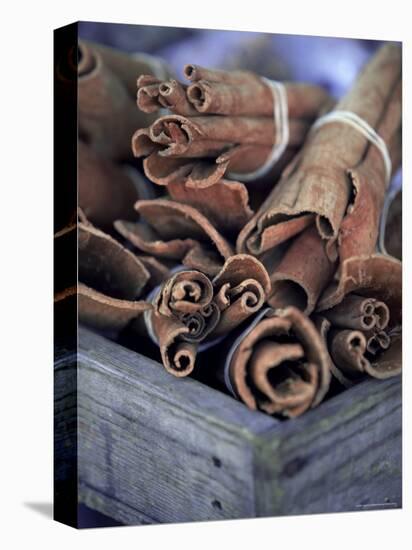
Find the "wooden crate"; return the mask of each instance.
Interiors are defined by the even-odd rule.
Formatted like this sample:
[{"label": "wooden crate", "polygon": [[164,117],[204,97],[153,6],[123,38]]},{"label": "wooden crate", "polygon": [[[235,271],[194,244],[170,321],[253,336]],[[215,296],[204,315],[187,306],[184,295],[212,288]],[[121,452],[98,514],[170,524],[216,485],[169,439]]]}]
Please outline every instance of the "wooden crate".
[{"label": "wooden crate", "polygon": [[398,508],[402,506],[401,467],[401,381],[400,377],[384,381],[368,380],[323,403],[317,408],[297,419],[281,421],[258,412],[249,411],[242,403],[191,378],[177,379],[170,375],[157,363],[80,327],[78,354],[60,353],[55,363],[56,482],[61,495],[66,491],[77,493],[80,502],[123,523],[136,524],[213,520],[299,514]]}]

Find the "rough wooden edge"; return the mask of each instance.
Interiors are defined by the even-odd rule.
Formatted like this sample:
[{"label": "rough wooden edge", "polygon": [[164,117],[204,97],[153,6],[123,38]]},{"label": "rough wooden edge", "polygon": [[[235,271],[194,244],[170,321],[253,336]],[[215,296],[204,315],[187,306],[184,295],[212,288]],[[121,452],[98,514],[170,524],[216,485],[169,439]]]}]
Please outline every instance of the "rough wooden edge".
[{"label": "rough wooden edge", "polygon": [[401,376],[383,381],[368,380],[333,398],[301,417],[270,429],[260,436],[255,455],[256,507],[258,516],[288,515],[402,508],[402,385]]},{"label": "rough wooden edge", "polygon": [[[366,381],[351,389],[350,394],[346,392],[330,400],[298,419],[280,422],[259,413],[253,413],[231,398],[207,387],[192,379],[175,381],[158,364],[81,327],[80,332],[80,355],[93,362],[93,347],[97,346],[116,352],[118,359],[111,374],[135,383],[146,385],[160,398],[166,399],[171,406],[178,406],[189,411],[196,407],[199,416],[208,420],[218,429],[226,430],[252,450],[253,460],[255,511],[254,516],[267,516],[377,509],[388,509],[402,506],[401,465],[401,378],[396,378],[384,381]],[[80,482],[80,500],[91,507],[124,523],[143,524],[154,523],[158,521],[118,500],[116,513],[113,513],[113,499],[100,489]],[[209,406],[199,411],[199,399],[209,403],[211,394],[221,405],[211,411]],[[331,460],[335,460],[335,468],[325,473],[323,469]],[[334,492],[337,478],[340,484],[338,498]],[[195,400],[187,403],[188,387]],[[142,368],[148,376],[141,380]],[[165,385],[159,386],[159,375]],[[345,454],[350,449],[350,460]],[[308,498],[309,493],[316,498]]]},{"label": "rough wooden edge", "polygon": [[100,367],[112,375],[127,380],[129,384],[145,385],[155,396],[166,401],[192,416],[205,418],[210,422],[249,440],[258,434],[263,433],[281,423],[276,419],[257,411],[251,411],[241,403],[230,396],[207,386],[192,378],[178,379],[170,375],[159,363],[115,343],[84,327],[79,327],[79,358],[86,358],[89,362],[97,360],[95,347],[99,346],[99,355],[107,352],[111,357],[116,356],[114,360],[115,367],[99,363]]}]

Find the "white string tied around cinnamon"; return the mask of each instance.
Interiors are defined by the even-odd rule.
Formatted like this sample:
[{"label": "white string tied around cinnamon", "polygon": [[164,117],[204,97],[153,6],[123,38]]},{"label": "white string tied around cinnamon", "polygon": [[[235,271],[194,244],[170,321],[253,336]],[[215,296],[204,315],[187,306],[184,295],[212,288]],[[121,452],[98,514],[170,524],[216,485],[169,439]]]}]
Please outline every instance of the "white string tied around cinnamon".
[{"label": "white string tied around cinnamon", "polygon": [[278,81],[273,81],[263,77],[261,78],[270,88],[272,92],[274,109],[273,110],[275,137],[274,143],[271,151],[268,157],[262,166],[252,172],[246,173],[239,173],[231,172],[227,175],[232,179],[236,179],[242,182],[250,182],[260,178],[268,174],[283,154],[286,149],[289,142],[289,133],[288,104],[286,88],[284,84]]},{"label": "white string tied around cinnamon", "polygon": [[326,124],[336,122],[342,122],[351,126],[367,138],[372,145],[376,146],[381,154],[384,164],[387,184],[389,183],[392,171],[392,164],[387,146],[385,142],[382,138],[367,122],[354,112],[342,110],[335,110],[321,117],[311,126],[311,133]]}]

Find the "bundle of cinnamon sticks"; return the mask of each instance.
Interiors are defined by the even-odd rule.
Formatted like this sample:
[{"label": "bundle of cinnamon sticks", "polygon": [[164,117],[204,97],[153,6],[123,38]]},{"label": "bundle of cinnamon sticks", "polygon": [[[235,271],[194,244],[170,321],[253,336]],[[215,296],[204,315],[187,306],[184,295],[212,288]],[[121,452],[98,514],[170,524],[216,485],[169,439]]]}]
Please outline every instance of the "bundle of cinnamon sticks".
[{"label": "bundle of cinnamon sticks", "polygon": [[[152,340],[167,371],[178,377],[200,373],[251,408],[286,417],[295,417],[318,405],[328,394],[331,383],[343,390],[368,377],[383,379],[401,373],[402,317],[402,262],[378,248],[385,195],[392,175],[401,164],[401,51],[399,45],[389,43],[380,48],[358,76],[346,96],[335,104],[322,88],[308,83],[275,83],[248,71],[221,71],[188,64],[184,67],[185,83],[149,71],[134,59],[90,45],[81,45],[79,91],[84,79],[99,101],[85,100],[80,111],[80,207],[73,224],[55,236],[63,243],[77,227],[79,243],[79,320],[115,336],[125,329],[137,338]],[[133,171],[141,185],[131,184],[131,174],[120,170],[118,163],[132,154],[143,159],[143,174]],[[130,85],[125,82],[131,74],[137,103],[129,113]],[[392,215],[384,239],[389,243],[396,224]]]}]

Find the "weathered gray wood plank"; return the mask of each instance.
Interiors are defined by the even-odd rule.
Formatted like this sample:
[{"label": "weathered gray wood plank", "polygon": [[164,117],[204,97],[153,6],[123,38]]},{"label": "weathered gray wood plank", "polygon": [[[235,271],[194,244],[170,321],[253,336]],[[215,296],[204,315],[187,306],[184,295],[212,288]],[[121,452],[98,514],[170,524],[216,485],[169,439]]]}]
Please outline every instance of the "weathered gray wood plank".
[{"label": "weathered gray wood plank", "polygon": [[54,519],[73,526],[77,526],[77,504],[78,500],[77,467],[78,460],[77,451],[77,353],[66,350],[60,350],[55,354],[54,373]]},{"label": "weathered gray wood plank", "polygon": [[277,424],[276,420],[257,412],[251,412],[228,396],[206,387],[192,379],[178,380],[172,377],[158,364],[110,342],[98,335],[82,329],[80,336],[78,385],[79,451],[79,475],[81,492],[83,484],[124,503],[139,515],[143,514],[154,521],[171,522],[251,517],[255,515],[255,504],[253,470],[253,439]]},{"label": "weathered gray wood plank", "polygon": [[386,381],[368,380],[324,403],[318,408],[301,417],[269,430],[263,437],[264,442],[256,452],[256,493],[258,501],[258,514],[264,516],[398,508],[402,506],[402,449],[401,378],[394,378]]},{"label": "weathered gray wood plank", "polygon": [[367,381],[332,399],[298,419],[281,422],[260,413],[251,411],[230,397],[204,386],[194,379],[176,380],[156,363],[80,327],[78,362],[78,458],[80,499],[88,505],[124,523],[132,524],[188,521],[368,509],[401,507],[401,380]]}]

